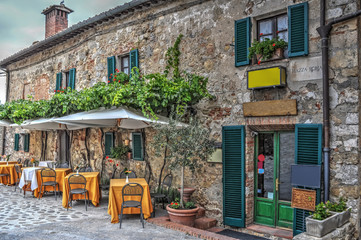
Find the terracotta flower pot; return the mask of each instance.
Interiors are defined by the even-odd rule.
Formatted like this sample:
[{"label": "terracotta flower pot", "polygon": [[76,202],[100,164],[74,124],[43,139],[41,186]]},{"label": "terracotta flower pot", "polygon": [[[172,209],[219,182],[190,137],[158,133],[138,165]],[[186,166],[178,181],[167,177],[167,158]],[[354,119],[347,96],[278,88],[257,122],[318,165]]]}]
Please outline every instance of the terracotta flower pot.
[{"label": "terracotta flower pot", "polygon": [[174,209],[169,207],[167,204],[166,209],[169,215],[170,221],[173,222],[188,226],[193,227],[199,207],[197,206],[196,208],[192,209]]},{"label": "terracotta flower pot", "polygon": [[127,155],[128,160],[131,160],[132,158],[132,152],[128,152]]},{"label": "terracotta flower pot", "polygon": [[[188,187],[184,187],[183,196],[183,201],[185,202],[189,202],[190,200],[190,198],[193,193],[196,189],[194,188]],[[179,192],[181,192],[181,188],[178,188]]]}]

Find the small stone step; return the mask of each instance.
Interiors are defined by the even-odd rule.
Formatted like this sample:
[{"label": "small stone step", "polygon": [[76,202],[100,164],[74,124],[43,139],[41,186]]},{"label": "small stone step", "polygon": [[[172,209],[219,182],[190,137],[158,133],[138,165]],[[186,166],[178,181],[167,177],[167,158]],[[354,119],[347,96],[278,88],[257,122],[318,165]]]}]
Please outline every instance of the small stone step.
[{"label": "small stone step", "polygon": [[199,207],[199,209],[196,216],[197,219],[205,216],[205,209],[203,207]]},{"label": "small stone step", "polygon": [[201,217],[201,218],[196,219],[195,222],[195,228],[201,229],[203,230],[207,230],[207,229],[215,227],[217,223],[217,220],[212,218]]}]

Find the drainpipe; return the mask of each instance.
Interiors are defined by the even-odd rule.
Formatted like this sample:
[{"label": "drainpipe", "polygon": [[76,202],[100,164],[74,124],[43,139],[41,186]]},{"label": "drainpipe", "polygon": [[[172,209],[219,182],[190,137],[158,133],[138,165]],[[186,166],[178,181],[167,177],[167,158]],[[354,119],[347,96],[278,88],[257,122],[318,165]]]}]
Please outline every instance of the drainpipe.
[{"label": "drainpipe", "polygon": [[330,32],[333,25],[359,16],[361,15],[361,10],[351,14],[338,18],[332,20],[326,24],[325,17],[325,5],[326,7],[325,0],[320,0],[320,26],[317,30],[321,37],[322,61],[322,68],[323,90],[323,123],[324,145],[323,151],[324,163],[324,200],[325,202],[329,200],[329,172],[330,168],[329,164],[330,160],[330,118],[329,111],[330,107],[329,96],[329,69],[328,60],[329,38]]},{"label": "drainpipe", "polygon": [[[6,71],[6,95],[5,102],[8,102],[9,94],[10,75],[10,72],[6,69],[2,69],[5,73]],[[5,148],[6,136],[5,138],[6,132],[6,127],[3,127],[3,137],[2,144],[3,142],[2,150],[2,154],[0,155],[5,155]]]}]

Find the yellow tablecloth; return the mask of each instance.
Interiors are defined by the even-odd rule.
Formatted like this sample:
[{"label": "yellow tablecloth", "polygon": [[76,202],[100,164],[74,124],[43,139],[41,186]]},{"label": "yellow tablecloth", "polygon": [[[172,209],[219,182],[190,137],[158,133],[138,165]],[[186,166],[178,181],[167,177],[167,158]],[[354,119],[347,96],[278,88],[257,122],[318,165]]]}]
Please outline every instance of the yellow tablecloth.
[{"label": "yellow tablecloth", "polygon": [[[7,163],[8,162],[2,161],[0,161],[0,165],[7,165]],[[9,161],[8,163],[11,164],[16,164],[19,162],[15,161]]]},{"label": "yellow tablecloth", "polygon": [[[59,185],[59,191],[63,191],[64,181],[65,177],[73,171],[69,168],[57,168],[55,169],[56,173],[56,181]],[[37,176],[38,188],[34,190],[34,196],[37,197],[39,196],[40,189],[42,183],[41,174],[41,170],[38,170],[37,172]],[[42,192],[47,191],[54,191],[54,187],[52,186],[45,186],[47,187],[43,187]],[[53,178],[45,178],[45,181],[52,181],[55,179]],[[42,196],[42,195],[40,196],[41,198]]]},{"label": "yellow tablecloth", "polygon": [[[80,174],[84,176],[85,177],[87,182],[86,187],[89,193],[89,199],[92,203],[94,206],[98,206],[100,201],[101,195],[99,188],[100,176],[99,172],[81,172]],[[64,208],[66,208],[68,203],[69,192],[69,188],[68,181],[70,175],[74,174],[75,173],[71,173],[64,178],[63,189],[63,195],[62,204]],[[73,200],[80,199],[84,199],[84,195],[80,194],[74,194],[73,196]],[[77,185],[72,185],[73,189]],[[83,185],[79,185],[80,188]]]},{"label": "yellow tablecloth", "polygon": [[[17,177],[15,168],[15,164],[11,164],[7,165],[0,165],[0,174],[10,174],[10,184],[12,185],[16,183]],[[7,177],[0,177],[0,183],[7,184],[8,184],[7,179]],[[23,166],[21,164],[17,164],[21,167]]]},{"label": "yellow tablecloth", "polygon": [[[110,184],[109,195],[108,214],[111,215],[111,223],[119,223],[119,215],[121,211],[122,199],[122,189],[126,184],[125,179],[111,179]],[[150,217],[153,211],[150,193],[148,184],[144,178],[131,178],[128,182],[134,183],[138,183],[144,188],[142,203],[142,207],[144,218],[146,219]],[[123,210],[123,214],[140,214],[140,208],[126,208]],[[133,199],[135,200],[139,199],[139,196],[137,199]],[[131,200],[131,198],[128,199]]]}]

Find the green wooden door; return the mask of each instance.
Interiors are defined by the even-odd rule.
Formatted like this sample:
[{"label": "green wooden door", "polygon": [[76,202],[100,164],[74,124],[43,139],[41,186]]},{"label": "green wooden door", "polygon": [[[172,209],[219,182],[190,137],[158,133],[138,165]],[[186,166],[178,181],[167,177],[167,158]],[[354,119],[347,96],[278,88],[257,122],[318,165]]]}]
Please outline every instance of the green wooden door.
[{"label": "green wooden door", "polygon": [[239,227],[245,227],[245,126],[224,126],[222,131],[223,177],[223,215],[224,225],[227,225]]},{"label": "green wooden door", "polygon": [[294,155],[294,133],[282,132],[270,132],[266,133],[261,133],[256,137],[255,166],[255,222],[261,224],[272,226],[277,226],[289,228],[292,228],[293,216],[293,210],[291,207],[291,164],[293,163]]}]

